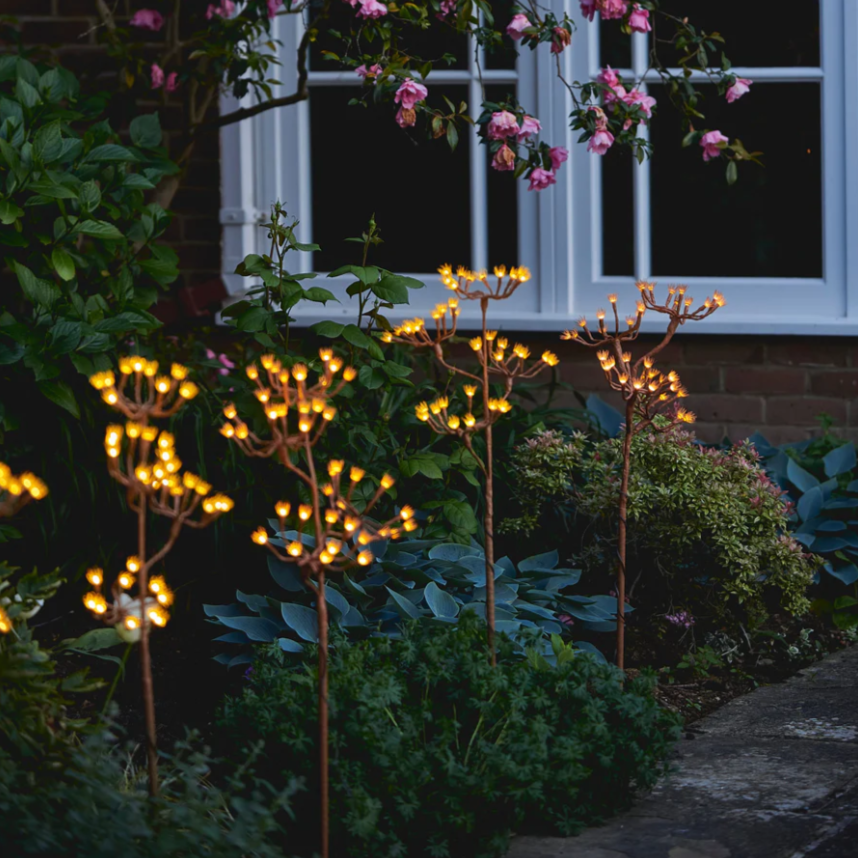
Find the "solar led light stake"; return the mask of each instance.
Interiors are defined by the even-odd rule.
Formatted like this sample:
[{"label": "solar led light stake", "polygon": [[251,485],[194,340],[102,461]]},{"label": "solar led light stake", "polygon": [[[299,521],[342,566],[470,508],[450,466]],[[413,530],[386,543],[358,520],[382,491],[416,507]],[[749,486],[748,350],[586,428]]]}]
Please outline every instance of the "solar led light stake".
[{"label": "solar led light stake", "polygon": [[[125,569],[115,579],[110,591],[113,601],[109,603],[103,594],[104,572],[99,568],[88,569],[87,580],[93,589],[84,596],[84,605],[99,619],[116,627],[120,635],[130,643],[139,641],[148,754],[149,792],[153,796],[158,794],[157,749],[154,699],[149,644],[149,626],[163,627],[169,619],[168,607],[172,604],[173,594],[162,576],[149,577],[149,572],[172,549],[183,527],[203,528],[234,506],[232,500],[221,494],[211,494],[211,486],[199,477],[182,469],[182,462],[176,453],[174,435],[149,423],[150,419],[170,417],[198,393],[197,385],[187,379],[188,370],[183,366],[173,363],[169,375],[158,375],[158,362],[132,355],[119,360],[119,379],[111,370],[94,374],[89,381],[101,394],[104,401],[127,418],[126,424],[110,424],[104,432],[109,474],[125,487],[129,508],[137,514],[138,530],[137,554],[128,558]],[[151,557],[147,557],[147,511],[171,520],[168,540]],[[129,594],[136,584],[137,596]]]},{"label": "solar led light stake", "polygon": [[[631,449],[633,437],[648,427],[662,433],[679,424],[695,422],[695,415],[676,404],[688,395],[675,371],[664,373],[654,368],[655,356],[667,346],[680,326],[689,321],[698,321],[706,318],[726,303],[722,294],[717,291],[694,310],[694,299],[686,295],[687,286],[669,286],[664,304],[655,300],[655,284],[641,281],[636,284],[640,294],[635,314],[625,318],[625,329],[621,323],[617,307],[617,294],[608,295],[614,322],[613,331],[609,330],[604,309],[597,310],[598,331],[591,331],[585,317],[579,320],[577,329],[564,332],[561,339],[572,340],[597,351],[597,357],[610,387],[620,393],[625,403],[625,420],[622,453],[622,470],[619,500],[617,585],[617,623],[616,632],[617,666],[624,670],[624,626],[627,543],[627,518]],[[635,362],[625,345],[637,339],[646,310],[667,315],[668,327],[660,342]],[[669,423],[660,427],[653,421],[659,413],[668,417]]]},{"label": "solar led light stake", "polygon": [[[529,363],[530,349],[517,343],[509,351],[509,340],[486,328],[489,301],[506,300],[531,277],[529,270],[523,267],[507,269],[503,266],[495,267],[493,282],[486,271],[474,272],[459,266],[454,277],[452,267],[445,265],[438,269],[443,285],[456,294],[447,303],[437,305],[432,315],[435,325],[434,332],[429,331],[422,317],[409,320],[382,335],[383,341],[408,344],[416,348],[431,348],[437,361],[451,373],[471,380],[462,387],[468,403],[466,414],[451,414],[449,396],[440,396],[431,403],[421,402],[415,409],[418,419],[428,424],[436,433],[451,435],[460,439],[476,461],[485,478],[485,504],[484,519],[486,570],[486,614],[488,642],[492,664],[496,663],[494,640],[495,630],[494,545],[493,531],[494,523],[493,497],[494,479],[492,425],[513,407],[508,399],[516,381],[531,379],[547,366],[554,367],[560,362],[554,353],[545,350],[540,359]],[[479,375],[450,363],[444,352],[444,343],[456,336],[461,300],[479,300],[481,310],[482,334],[468,341],[480,364]],[[486,443],[485,461],[475,453],[472,437],[484,432]],[[504,384],[500,398],[491,397],[490,381],[492,376]],[[474,400],[479,390],[482,402],[479,418],[475,415]]]},{"label": "solar led light stake", "polygon": [[318,617],[318,672],[321,838],[321,858],[329,857],[328,619],[325,583],[329,572],[370,565],[375,557],[368,546],[381,539],[394,539],[417,528],[413,509],[404,505],[397,516],[381,524],[367,517],[394,481],[390,474],[383,475],[369,501],[360,510],[353,498],[356,489],[366,476],[364,469],[354,466],[347,470],[344,460],[330,460],[327,465],[327,481],[318,473],[312,449],[337,413],[330,400],[358,376],[353,367],[344,367],[341,359],[325,347],[319,351],[322,368],[314,385],[309,383],[309,367],[301,361],[286,369],[280,360],[269,354],[260,357],[261,370],[255,363],[247,366],[246,374],[256,387],[254,394],[264,411],[271,437],[262,439],[241,420],[235,405],[229,404],[223,409],[228,422],[222,425],[220,434],[236,443],[245,455],[266,458],[274,456],[304,484],[307,503],[278,502],[274,507],[278,520],[278,537],[285,537],[288,519],[297,519],[297,536],[284,544],[280,538],[275,541],[286,550],[281,552],[262,526],[251,533],[253,542],[270,550],[280,561],[296,564],[305,585],[315,593]]}]

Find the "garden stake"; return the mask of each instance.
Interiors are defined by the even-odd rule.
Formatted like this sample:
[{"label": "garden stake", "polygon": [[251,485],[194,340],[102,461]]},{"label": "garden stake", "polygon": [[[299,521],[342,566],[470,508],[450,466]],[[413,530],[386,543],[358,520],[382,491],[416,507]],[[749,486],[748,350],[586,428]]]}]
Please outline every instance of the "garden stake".
[{"label": "garden stake", "polygon": [[[469,406],[464,416],[448,413],[449,399],[444,395],[431,403],[421,402],[415,409],[417,417],[437,433],[458,437],[474,458],[485,478],[485,502],[484,521],[486,564],[486,606],[487,638],[492,665],[496,664],[495,635],[493,448],[492,425],[512,407],[508,400],[516,379],[532,379],[546,366],[555,367],[559,361],[555,354],[545,350],[540,360],[528,366],[529,349],[517,343],[507,356],[508,340],[487,329],[488,302],[510,298],[518,287],[530,279],[530,271],[523,267],[510,269],[508,277],[505,266],[494,267],[496,285],[492,287],[486,271],[475,273],[459,266],[454,277],[450,265],[438,269],[444,285],[457,295],[446,303],[437,305],[432,314],[436,333],[430,334],[421,318],[406,321],[381,336],[384,342],[404,343],[416,348],[431,347],[438,362],[452,374],[463,376],[477,383],[482,390],[482,417],[478,420],[473,413],[473,400],[478,388],[473,384],[465,384],[463,388]],[[460,300],[476,300],[480,302],[482,336],[471,339],[468,343],[479,359],[482,374],[477,375],[450,363],[444,355],[443,344],[456,336]],[[480,432],[485,432],[486,456],[485,462],[474,452],[473,437]],[[503,378],[504,389],[501,398],[491,398],[490,379],[492,373]]]},{"label": "garden stake", "polygon": [[[32,499],[40,500],[48,494],[48,489],[45,483],[33,474],[29,472],[25,472],[18,476],[14,475],[8,465],[0,461],[0,518],[13,516]],[[0,604],[0,634],[5,634],[11,632],[14,624],[4,607]]]},{"label": "garden stake", "polygon": [[[150,419],[170,417],[198,393],[197,385],[187,380],[187,368],[173,363],[170,376],[158,375],[158,363],[139,356],[120,358],[118,385],[113,371],[97,372],[89,381],[100,392],[104,401],[129,419],[125,426],[114,424],[107,427],[105,441],[109,474],[125,487],[129,508],[137,514],[137,554],[126,559],[126,570],[117,576],[111,588],[113,602],[109,605],[102,592],[105,577],[102,569],[95,567],[88,570],[86,577],[94,589],[84,596],[84,605],[96,616],[115,627],[127,643],[140,642],[141,674],[147,742],[149,792],[154,798],[158,793],[157,742],[149,636],[150,625],[164,626],[170,617],[166,609],[173,601],[173,593],[162,576],[149,577],[149,573],[172,549],[183,526],[201,529],[232,508],[233,502],[223,494],[209,494],[212,486],[189,472],[181,473],[182,463],[175,452],[173,435],[149,423]],[[168,539],[156,553],[147,558],[147,515],[149,511],[172,520]],[[137,583],[137,599],[126,593]],[[199,518],[191,518],[201,504],[203,512]],[[133,390],[125,394],[133,375]]]},{"label": "garden stake", "polygon": [[[605,322],[605,309],[597,310],[598,332],[590,331],[585,317],[579,320],[579,330],[565,331],[561,338],[599,349],[597,355],[610,387],[622,395],[625,405],[625,417],[618,515],[617,616],[616,637],[617,667],[624,670],[625,589],[627,565],[627,518],[632,438],[650,426],[657,432],[664,432],[681,423],[692,423],[696,416],[682,407],[673,408],[667,416],[669,423],[662,425],[653,422],[657,415],[665,412],[688,394],[675,371],[664,374],[654,368],[654,357],[668,345],[679,327],[687,321],[698,321],[706,318],[725,304],[724,296],[717,291],[700,306],[692,311],[693,299],[686,296],[687,286],[670,286],[664,303],[657,303],[654,296],[655,284],[641,281],[636,284],[640,294],[636,315],[625,317],[626,329],[621,329],[615,293],[608,296],[614,316],[614,332],[610,332]],[[644,314],[648,309],[669,316],[668,327],[661,341],[644,356],[633,362],[631,353],[624,350],[624,345],[637,339]]]},{"label": "garden stake", "polygon": [[[245,455],[266,458],[274,455],[305,484],[310,503],[300,503],[294,513],[298,520],[297,532],[286,533],[286,522],[292,512],[292,504],[282,501],[274,505],[280,527],[274,540],[262,526],[250,535],[255,544],[267,547],[280,561],[296,564],[304,583],[316,596],[318,619],[318,671],[321,857],[329,857],[328,614],[326,596],[326,576],[330,570],[343,572],[354,565],[367,566],[375,559],[368,545],[380,539],[397,539],[403,531],[413,531],[417,526],[412,508],[403,506],[397,516],[380,525],[365,518],[395,481],[386,473],[362,511],[352,497],[366,474],[360,467],[350,467],[347,488],[342,486],[345,461],[332,459],[326,467],[330,482],[320,485],[312,450],[337,411],[329,401],[358,376],[353,367],[344,367],[330,348],[319,350],[323,368],[314,386],[307,383],[309,369],[303,362],[286,369],[272,354],[261,356],[262,373],[255,363],[246,367],[247,376],[256,384],[255,396],[264,408],[271,436],[263,440],[238,418],[238,409],[231,403],[223,409],[228,421],[221,428],[221,434],[236,442]],[[289,431],[290,411],[298,424]],[[305,527],[312,527],[312,535],[304,533]],[[342,368],[339,382],[334,380]],[[277,546],[285,546],[285,554]]]}]

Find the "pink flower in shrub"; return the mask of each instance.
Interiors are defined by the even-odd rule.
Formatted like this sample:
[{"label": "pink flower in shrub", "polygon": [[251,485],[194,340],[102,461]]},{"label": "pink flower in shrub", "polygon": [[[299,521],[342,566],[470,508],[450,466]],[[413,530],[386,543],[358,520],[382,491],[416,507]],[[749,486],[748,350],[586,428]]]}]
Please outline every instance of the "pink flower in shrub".
[{"label": "pink flower in shrub", "polygon": [[205,353],[208,360],[216,360],[221,364],[221,368],[217,370],[220,375],[224,376],[229,375],[230,371],[235,368],[235,364],[223,353],[216,355],[214,351],[208,348],[207,348]]},{"label": "pink flower in shrub", "polygon": [[650,118],[652,114],[652,109],[656,104],[656,99],[642,92],[635,88],[626,94],[622,99],[628,106],[639,106],[646,117]]},{"label": "pink flower in shrub", "polygon": [[416,122],[416,111],[412,108],[400,107],[396,115],[395,119],[397,123],[401,128],[405,128],[414,126]]},{"label": "pink flower in shrub", "polygon": [[441,0],[440,7],[440,12],[436,14],[436,18],[443,21],[447,19],[451,15],[456,12],[457,6],[457,0]]},{"label": "pink flower in shrub", "polygon": [[725,144],[729,142],[729,138],[723,135],[720,131],[716,130],[705,133],[700,141],[700,145],[703,149],[703,157],[704,161],[719,158],[722,148],[720,144]]},{"label": "pink flower in shrub", "polygon": [[368,77],[376,77],[382,72],[382,67],[378,63],[374,64],[368,69],[364,63],[355,69],[356,74],[364,80]]},{"label": "pink flower in shrub", "polygon": [[555,173],[559,169],[562,164],[568,160],[568,149],[558,146],[550,148],[548,153],[551,161],[552,169]]},{"label": "pink flower in shrub", "polygon": [[165,91],[169,93],[174,92],[178,88],[177,73],[175,71],[170,73],[167,76],[165,84]]},{"label": "pink flower in shrub", "polygon": [[581,12],[589,21],[593,21],[597,8],[597,0],[580,0]]},{"label": "pink flower in shrub", "polygon": [[360,0],[360,8],[357,12],[357,15],[366,19],[376,19],[386,15],[388,11],[387,6],[377,0]]},{"label": "pink flower in shrub", "polygon": [[556,179],[553,172],[537,167],[530,173],[530,183],[528,188],[529,192],[534,190],[539,191],[544,189],[556,183]]},{"label": "pink flower in shrub", "polygon": [[606,127],[599,127],[590,139],[588,143],[587,150],[599,155],[604,155],[613,144],[615,137],[608,131]]},{"label": "pink flower in shrub", "polygon": [[402,83],[398,89],[394,97],[394,102],[400,104],[403,108],[411,110],[419,102],[424,100],[428,96],[428,91],[426,87],[410,78],[406,78]]},{"label": "pink flower in shrub", "polygon": [[153,63],[150,70],[153,90],[160,88],[164,85],[165,77],[163,69],[157,64]]},{"label": "pink flower in shrub", "polygon": [[740,98],[749,92],[750,85],[753,83],[750,79],[737,78],[733,85],[728,88],[726,92],[726,99],[728,103],[732,103]]},{"label": "pink flower in shrub", "polygon": [[163,27],[165,20],[162,14],[156,10],[146,9],[136,11],[130,20],[130,25],[141,29],[146,29],[154,32],[158,32]]},{"label": "pink flower in shrub", "polygon": [[634,4],[633,9],[629,18],[629,25],[632,31],[644,33],[651,31],[651,26],[649,22],[649,10],[641,8],[638,4]]},{"label": "pink flower in shrub", "polygon": [[506,29],[507,35],[514,40],[519,41],[523,36],[523,30],[532,26],[531,22],[526,15],[519,13],[512,18]]},{"label": "pink flower in shrub", "polygon": [[571,35],[568,30],[562,27],[555,27],[553,31],[550,50],[552,54],[560,54],[571,42]]},{"label": "pink flower in shrub", "polygon": [[279,9],[283,4],[283,0],[267,0],[267,13],[269,19],[273,19],[276,15]]},{"label": "pink flower in shrub", "polygon": [[601,15],[604,20],[623,18],[627,12],[628,4],[627,0],[600,0],[599,7]]},{"label": "pink flower in shrub", "polygon": [[517,134],[517,140],[520,142],[529,138],[537,134],[541,131],[541,124],[538,119],[537,119],[526,114],[523,119],[519,130]]},{"label": "pink flower in shrub", "polygon": [[505,142],[495,154],[491,164],[493,168],[499,171],[512,171],[515,167],[515,155],[511,148]]},{"label": "pink flower in shrub", "polygon": [[597,81],[610,87],[614,88],[620,85],[620,79],[616,71],[609,65],[599,71],[601,72],[596,77]]},{"label": "pink flower in shrub", "polygon": [[206,13],[206,18],[210,20],[215,16],[223,18],[231,18],[235,11],[235,4],[234,0],[220,0],[219,4],[209,4]]},{"label": "pink flower in shrub", "polygon": [[508,111],[500,111],[492,114],[492,117],[488,124],[487,133],[489,138],[498,140],[513,136],[518,134],[520,129],[517,121],[515,115]]}]

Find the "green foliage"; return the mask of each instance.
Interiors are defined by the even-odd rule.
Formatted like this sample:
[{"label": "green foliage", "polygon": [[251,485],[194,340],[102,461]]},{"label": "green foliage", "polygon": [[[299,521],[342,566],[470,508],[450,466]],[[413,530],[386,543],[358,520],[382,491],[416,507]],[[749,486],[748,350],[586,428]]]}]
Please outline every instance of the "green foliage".
[{"label": "green foliage", "polygon": [[514,496],[523,513],[519,518],[508,518],[502,521],[498,529],[500,533],[531,535],[538,525],[545,506],[550,504],[556,507],[571,500],[571,487],[576,469],[580,466],[586,437],[581,432],[574,432],[569,440],[558,430],[538,431],[515,448],[509,467]]},{"label": "green foliage", "polygon": [[[468,616],[454,627],[407,624],[399,641],[375,637],[355,644],[336,636],[330,659],[332,851],[341,856],[415,856],[480,858],[504,854],[511,831],[572,834],[626,806],[637,788],[648,788],[663,769],[665,757],[678,732],[678,717],[661,710],[651,695],[653,680],[647,676],[620,684],[616,669],[555,643],[556,666],[536,652],[531,659],[514,658],[514,645],[503,636],[498,644],[499,666],[490,666],[481,622]],[[316,844],[317,696],[314,653],[297,669],[273,646],[255,665],[244,694],[225,703],[219,725],[229,746],[263,740],[267,748],[262,776],[274,784],[305,776],[309,788],[294,809],[301,826],[290,826],[288,841],[298,854],[309,856]]]},{"label": "green foliage", "polygon": [[[414,620],[432,626],[457,624],[469,613],[485,619],[486,577],[485,556],[480,546],[416,541],[374,544],[376,559],[372,565],[344,575],[342,583],[329,580],[326,586],[331,623],[350,636],[360,638],[379,633],[399,639],[403,621]],[[496,629],[510,637],[522,657],[540,634],[542,651],[552,659],[550,639],[565,633],[576,621],[588,630],[607,631],[615,629],[616,600],[609,596],[579,596],[568,592],[580,579],[580,570],[558,568],[559,554],[555,551],[527,558],[516,566],[508,556],[495,562]],[[240,653],[224,652],[215,658],[230,667],[252,661],[251,642],[276,642],[286,652],[302,652],[306,642],[318,641],[316,608],[312,592],[304,585],[296,565],[268,557],[268,568],[273,579],[289,596],[285,599],[237,592],[238,604],[204,606],[207,615],[229,630],[217,641],[244,646]],[[299,537],[292,531],[272,537],[270,543],[280,546]],[[588,642],[575,643],[602,659],[600,652]],[[304,543],[313,544],[312,538],[304,534]]]},{"label": "green foliage", "polygon": [[52,652],[40,646],[26,622],[41,609],[45,600],[55,594],[61,582],[55,574],[41,575],[34,571],[21,576],[16,575],[17,570],[0,562],[0,602],[12,623],[12,631],[0,635],[0,757],[4,752],[31,759],[36,764],[53,760],[85,724],[67,717],[65,693],[92,691],[101,682],[89,680],[86,670],[72,673],[61,678],[56,675]]},{"label": "green foliage", "polygon": [[124,145],[107,120],[99,119],[99,103],[82,98],[75,77],[60,67],[38,68],[24,58],[8,55],[0,58],[0,244],[15,281],[7,282],[0,305],[0,366],[19,368],[34,379],[43,395],[75,416],[79,416],[79,406],[68,377],[75,370],[87,374],[106,365],[104,355],[131,333],[151,330],[160,323],[148,312],[160,289],[178,277],[176,252],[156,241],[168,225],[169,217],[157,203],[146,203],[145,194],[176,169],[160,146],[161,134],[157,114],[137,117],[131,124],[131,145]]},{"label": "green foliage", "polygon": [[677,665],[677,670],[686,670],[691,672],[695,679],[704,679],[710,676],[713,672],[724,665],[723,659],[713,647],[705,645],[696,647],[685,654]]},{"label": "green foliage", "polygon": [[[725,451],[701,448],[690,433],[675,429],[665,433],[642,433],[633,440],[629,500],[629,574],[632,584],[641,576],[634,592],[635,603],[644,602],[658,614],[681,606],[690,609],[697,619],[738,620],[736,608],[758,617],[765,611],[767,597],[775,608],[799,614],[808,608],[805,592],[818,565],[789,534],[789,511],[781,490],[767,477],[751,444],[744,443]],[[576,496],[577,512],[586,517],[592,540],[582,551],[580,559],[588,569],[611,569],[614,563],[621,441],[617,439],[594,444],[582,464],[582,481]]]},{"label": "green foliage", "polygon": [[[60,767],[34,774],[0,748],[0,813],[3,819],[0,841],[4,854],[22,856],[110,858],[119,854],[131,858],[184,858],[191,855],[209,858],[274,858],[284,855],[276,814],[287,809],[298,784],[291,780],[279,791],[254,777],[253,767],[259,749],[250,749],[243,764],[226,768],[199,748],[194,734],[178,744],[162,769],[162,790],[156,800],[148,797],[145,773],[137,771],[129,754],[104,730],[99,730],[72,751]],[[219,787],[211,779],[212,769],[219,769]]]}]

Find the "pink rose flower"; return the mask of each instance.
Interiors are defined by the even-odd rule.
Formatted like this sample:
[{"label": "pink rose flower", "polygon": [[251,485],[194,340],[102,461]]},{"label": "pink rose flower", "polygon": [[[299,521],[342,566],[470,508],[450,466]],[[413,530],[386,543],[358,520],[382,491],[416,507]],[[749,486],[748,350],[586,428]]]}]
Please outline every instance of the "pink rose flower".
[{"label": "pink rose flower", "polygon": [[235,11],[235,4],[234,0],[220,0],[220,4],[209,4],[206,13],[206,18],[210,20],[215,16],[223,18],[228,18],[232,17]]},{"label": "pink rose flower", "polygon": [[555,27],[553,31],[552,36],[550,51],[555,54],[560,54],[571,42],[571,35],[568,30],[562,27]]},{"label": "pink rose flower", "polygon": [[629,18],[629,25],[632,31],[644,33],[651,31],[651,26],[648,19],[650,14],[649,10],[641,8],[638,4],[634,4],[633,9]]},{"label": "pink rose flower", "polygon": [[552,171],[556,172],[564,162],[567,162],[569,153],[567,149],[560,146],[550,148],[548,152],[552,167]]},{"label": "pink rose flower", "polygon": [[279,9],[283,4],[283,0],[267,0],[267,13],[269,19],[273,19],[276,15]]},{"label": "pink rose flower", "polygon": [[412,108],[407,108],[403,106],[399,108],[395,118],[397,123],[401,128],[405,128],[414,126],[416,122],[416,111]]},{"label": "pink rose flower", "polygon": [[599,82],[613,88],[620,85],[620,79],[616,71],[609,65],[599,71],[601,72],[596,77],[597,82]]},{"label": "pink rose flower", "polygon": [[457,10],[457,0],[441,0],[440,7],[440,11],[435,17],[440,20],[445,20]]},{"label": "pink rose flower", "polygon": [[174,92],[178,87],[177,72],[172,72],[167,75],[165,86],[165,91],[169,93]]},{"label": "pink rose flower", "polygon": [[599,0],[599,7],[603,20],[615,19],[619,19],[624,17],[627,11],[628,5],[628,0]]},{"label": "pink rose flower", "polygon": [[394,97],[394,102],[401,104],[402,108],[412,110],[417,103],[424,100],[428,96],[428,91],[426,87],[410,78],[406,78],[399,87]]},{"label": "pink rose flower", "polygon": [[129,21],[130,25],[141,29],[146,29],[157,33],[163,26],[165,20],[162,14],[156,10],[142,9],[136,12]]},{"label": "pink rose flower", "polygon": [[523,119],[519,130],[517,134],[517,140],[520,142],[529,138],[537,134],[541,131],[541,124],[538,119],[537,119],[526,114]]},{"label": "pink rose flower", "polygon": [[506,34],[516,41],[522,39],[524,29],[533,26],[526,15],[519,13],[512,18],[506,29]]},{"label": "pink rose flower", "polygon": [[492,114],[487,131],[489,138],[494,139],[502,139],[519,134],[519,127],[515,115],[508,111],[500,111]]},{"label": "pink rose flower", "polygon": [[364,63],[355,69],[356,74],[364,80],[368,77],[377,77],[382,71],[382,67],[378,63],[374,64],[368,69]]},{"label": "pink rose flower", "polygon": [[539,191],[544,189],[556,183],[556,179],[553,172],[537,167],[530,173],[530,183],[528,188],[529,192],[534,190]]},{"label": "pink rose flower", "polygon": [[222,364],[223,368],[217,371],[222,375],[228,375],[230,370],[234,369],[236,365],[224,354],[222,353],[218,355],[218,361]]},{"label": "pink rose flower", "polygon": [[638,89],[634,88],[624,96],[622,100],[629,106],[638,105],[646,117],[650,118],[652,114],[652,109],[656,104],[656,99],[639,91]]},{"label": "pink rose flower", "polygon": [[597,8],[597,0],[580,0],[581,12],[589,21],[593,21]]},{"label": "pink rose flower", "polygon": [[703,149],[703,158],[705,162],[711,159],[719,158],[722,148],[719,144],[726,144],[730,139],[717,130],[707,132],[701,139],[700,145]]},{"label": "pink rose flower", "polygon": [[605,128],[598,128],[594,134],[590,139],[588,143],[587,150],[598,155],[604,155],[613,144],[615,137]]},{"label": "pink rose flower", "polygon": [[726,99],[728,103],[732,103],[740,98],[749,92],[750,85],[753,83],[750,79],[737,78],[733,85],[728,88],[726,92]]},{"label": "pink rose flower", "polygon": [[160,88],[164,85],[165,77],[163,69],[157,64],[153,63],[151,67],[152,90]]},{"label": "pink rose flower", "polygon": [[495,154],[490,166],[499,171],[512,171],[515,167],[515,154],[505,142]]},{"label": "pink rose flower", "polygon": [[377,19],[387,14],[387,6],[377,0],[360,0],[360,8],[357,12],[357,15],[366,19]]}]

